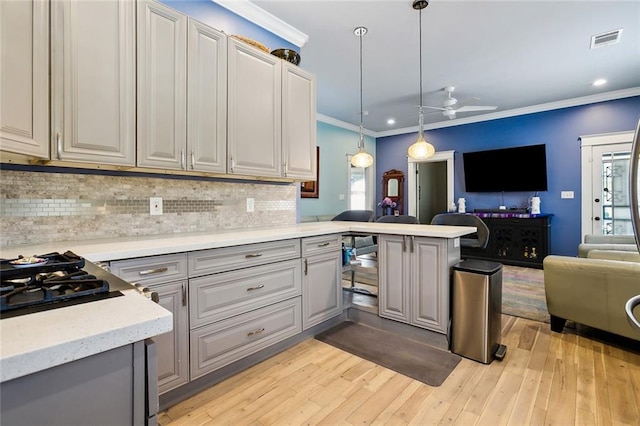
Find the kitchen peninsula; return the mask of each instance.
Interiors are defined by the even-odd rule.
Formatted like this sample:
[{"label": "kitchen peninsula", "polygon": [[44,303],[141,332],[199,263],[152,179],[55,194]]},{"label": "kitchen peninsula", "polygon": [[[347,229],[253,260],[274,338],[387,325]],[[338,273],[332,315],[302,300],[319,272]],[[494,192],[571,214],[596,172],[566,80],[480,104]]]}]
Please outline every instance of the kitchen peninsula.
[{"label": "kitchen peninsula", "polygon": [[[169,258],[185,265],[182,269],[156,268],[161,271],[177,272],[174,281],[183,283],[181,301],[175,305],[185,307],[184,343],[189,359],[172,358],[171,369],[181,360],[186,378],[179,386],[163,388],[175,395],[190,385],[203,386],[207,377],[260,352],[267,358],[270,350],[310,335],[340,318],[342,312],[339,274],[342,235],[352,233],[377,235],[380,247],[381,302],[392,315],[387,317],[445,334],[449,313],[449,267],[460,260],[459,236],[474,232],[476,228],[464,227],[348,222],[324,222],[258,229],[120,238],[86,241],[67,241],[1,248],[0,257],[7,258],[70,250],[91,261],[111,262],[112,272],[122,262],[121,276],[126,280],[127,263]],[[19,349],[23,341],[36,332],[27,316],[0,320],[0,367],[5,381],[17,376],[4,376],[8,366],[16,363],[16,352],[22,351],[20,356],[29,357],[28,351]],[[391,250],[406,251],[407,261],[402,265],[385,266],[383,253]],[[68,337],[54,342],[56,336],[46,338],[58,352],[74,354],[78,349]],[[419,291],[434,299],[405,306],[408,296],[419,285],[429,286],[429,292]],[[389,277],[399,276],[398,269],[408,266],[425,275],[406,283]],[[327,275],[320,270],[312,279],[316,257],[337,266]],[[333,287],[316,294],[315,283],[330,281]],[[337,294],[339,298],[330,306],[317,306],[318,301],[324,302]],[[237,299],[227,291],[220,292],[220,288],[243,292]],[[404,309],[409,310],[406,322],[400,319],[397,314]],[[88,313],[77,311],[74,317],[80,323]],[[412,312],[424,305],[436,310],[427,312]],[[264,324],[273,324],[278,330],[272,335]],[[126,303],[124,298],[109,299],[110,304]],[[42,357],[37,356],[43,370],[50,367]],[[290,279],[291,286],[271,289],[270,285],[281,286]],[[174,312],[174,335],[178,339],[176,327],[178,314]],[[245,291],[244,287],[258,279],[264,279]],[[114,318],[121,316],[116,306],[112,306]],[[219,302],[221,297],[231,297],[226,305]],[[145,266],[140,273],[140,277],[152,270]],[[427,262],[426,267],[415,267],[418,262]],[[242,336],[229,335],[237,330],[241,331]],[[416,275],[406,271],[402,276],[408,277]],[[220,354],[220,346],[230,345]],[[16,330],[20,330],[21,339],[17,339]],[[397,253],[389,259],[399,259]],[[243,344],[231,343],[241,339]]]}]

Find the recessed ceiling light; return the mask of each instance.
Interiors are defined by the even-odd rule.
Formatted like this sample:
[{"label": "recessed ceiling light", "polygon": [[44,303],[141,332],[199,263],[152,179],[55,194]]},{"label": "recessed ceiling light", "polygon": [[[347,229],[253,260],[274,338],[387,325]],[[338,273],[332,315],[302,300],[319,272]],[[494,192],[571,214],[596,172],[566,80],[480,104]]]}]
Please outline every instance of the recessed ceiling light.
[{"label": "recessed ceiling light", "polygon": [[594,86],[601,86],[607,83],[607,80],[602,78],[596,80],[591,84]]},{"label": "recessed ceiling light", "polygon": [[388,126],[389,125],[392,125],[396,123],[395,119],[391,118],[390,117],[387,121]]}]

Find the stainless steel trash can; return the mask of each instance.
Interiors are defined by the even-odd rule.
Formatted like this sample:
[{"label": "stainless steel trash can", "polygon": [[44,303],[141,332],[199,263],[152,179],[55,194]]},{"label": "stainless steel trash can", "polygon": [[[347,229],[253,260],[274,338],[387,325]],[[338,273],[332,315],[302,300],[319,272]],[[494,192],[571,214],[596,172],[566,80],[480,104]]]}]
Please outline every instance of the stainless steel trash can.
[{"label": "stainless steel trash can", "polygon": [[500,346],[501,332],[502,281],[502,267],[500,263],[479,260],[469,259],[459,263],[453,267],[451,335],[451,351],[462,356],[487,364],[491,363],[496,353],[500,349],[499,357],[504,356],[504,346]]}]

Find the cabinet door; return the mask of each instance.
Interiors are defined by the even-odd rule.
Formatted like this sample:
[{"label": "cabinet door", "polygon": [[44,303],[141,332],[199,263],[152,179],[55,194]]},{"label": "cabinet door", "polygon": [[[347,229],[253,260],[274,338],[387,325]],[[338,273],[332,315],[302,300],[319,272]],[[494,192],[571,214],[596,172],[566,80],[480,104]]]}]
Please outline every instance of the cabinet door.
[{"label": "cabinet door", "polygon": [[228,137],[229,173],[247,175],[280,177],[282,173],[281,132],[281,72],[282,60],[272,55],[267,54],[243,42],[229,38],[228,59]]},{"label": "cabinet door", "polygon": [[379,275],[379,316],[407,323],[410,322],[410,257],[407,252],[406,237],[394,235],[381,235],[378,237]]},{"label": "cabinet door", "polygon": [[341,251],[333,251],[327,253],[304,258],[303,273],[303,330],[308,328],[340,314],[342,310],[341,265]]},{"label": "cabinet door", "polygon": [[188,349],[189,339],[188,308],[187,309],[186,280],[167,284],[149,286],[152,290],[157,292],[159,296],[159,304],[173,314],[173,327],[172,331],[153,337],[157,345],[158,363],[158,384],[160,394],[168,391],[188,382],[189,378],[189,353]]},{"label": "cabinet door", "polygon": [[158,2],[147,0],[139,0],[138,5],[138,122],[137,165],[143,167],[174,169],[186,169],[186,82],[187,58],[187,20],[186,16]]},{"label": "cabinet door", "polygon": [[447,264],[446,253],[446,240],[430,239],[415,237],[409,237],[412,241],[409,248],[412,253],[411,270],[411,281],[412,285],[411,298],[411,323],[417,326],[430,329],[435,331],[446,332],[448,313],[448,302],[449,268]]},{"label": "cabinet door", "polygon": [[0,2],[0,75],[0,150],[49,158],[49,75],[48,71],[49,57],[49,2],[34,0],[32,1],[4,1]]},{"label": "cabinet door", "polygon": [[301,178],[309,180],[315,179],[316,171],[316,80],[313,75],[283,60],[282,103],[282,144],[284,168],[284,176],[291,178]]},{"label": "cabinet door", "polygon": [[187,125],[187,162],[190,170],[226,173],[226,148],[227,72],[226,68],[227,42],[225,35],[193,19],[189,19],[188,40],[188,76],[187,80],[188,90]]},{"label": "cabinet door", "polygon": [[136,101],[135,92],[135,3],[128,0],[92,2],[81,0],[52,1],[52,113],[52,133],[54,158],[61,160],[94,162],[107,164],[135,166]]}]

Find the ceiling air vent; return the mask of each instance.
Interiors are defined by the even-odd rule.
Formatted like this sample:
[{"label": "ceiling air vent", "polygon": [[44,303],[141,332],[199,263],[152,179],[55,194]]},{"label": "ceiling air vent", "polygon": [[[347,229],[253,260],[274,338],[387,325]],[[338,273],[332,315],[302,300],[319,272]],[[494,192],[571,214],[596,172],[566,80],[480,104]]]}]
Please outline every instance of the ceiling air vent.
[{"label": "ceiling air vent", "polygon": [[590,47],[591,49],[605,46],[618,43],[621,37],[622,29],[617,30],[609,31],[605,33],[598,34],[591,37],[591,43]]}]

